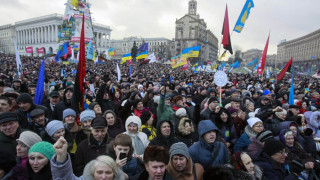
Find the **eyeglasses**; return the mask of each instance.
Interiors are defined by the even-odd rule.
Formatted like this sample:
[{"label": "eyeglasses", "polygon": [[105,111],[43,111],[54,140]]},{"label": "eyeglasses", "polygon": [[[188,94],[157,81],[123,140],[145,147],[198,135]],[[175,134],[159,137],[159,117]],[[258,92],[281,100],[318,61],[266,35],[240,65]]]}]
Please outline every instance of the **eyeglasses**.
[{"label": "eyeglasses", "polygon": [[282,150],[277,153],[280,153],[282,155],[287,155],[289,153],[287,149],[283,150]]}]

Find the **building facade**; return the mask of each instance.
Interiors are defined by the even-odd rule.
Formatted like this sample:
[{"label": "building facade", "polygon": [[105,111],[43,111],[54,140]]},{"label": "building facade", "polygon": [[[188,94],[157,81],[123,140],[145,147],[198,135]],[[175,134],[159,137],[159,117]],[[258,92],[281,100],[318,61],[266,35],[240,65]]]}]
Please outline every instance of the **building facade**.
[{"label": "building facade", "polygon": [[197,14],[197,1],[193,0],[189,1],[188,13],[181,18],[176,20],[175,25],[176,23],[175,34],[175,55],[181,54],[182,50],[188,47],[192,47],[194,46],[201,45],[201,49],[200,51],[198,60],[203,61],[203,62],[217,60],[218,56],[218,40],[214,34],[209,30],[208,31],[207,26],[204,20],[200,18],[199,14]]},{"label": "building facade", "polygon": [[241,55],[242,58],[244,63],[248,63],[256,59],[260,60],[258,59],[260,58],[262,54],[262,50],[256,49],[250,49],[245,52],[242,52]]},{"label": "building facade", "polygon": [[[45,54],[55,54],[57,51],[59,46],[58,37],[58,33],[63,20],[63,15],[57,14],[49,14],[51,15],[42,16],[38,17],[16,22],[14,25],[8,25],[0,26],[0,51],[7,53],[15,53],[12,38],[15,38],[17,43],[17,47],[21,55],[27,55],[25,49],[28,47],[33,47],[33,56],[38,56],[38,49],[43,48]],[[100,53],[106,51],[110,46],[110,42],[111,30],[109,26],[93,23],[93,28],[96,40],[97,47],[97,51]]]},{"label": "building facade", "polygon": [[292,56],[294,64],[304,64],[304,62],[313,63],[317,64],[320,60],[320,29],[318,30],[306,35],[293,40],[288,41],[284,40],[277,46],[277,62],[281,64],[284,64],[289,61]]}]

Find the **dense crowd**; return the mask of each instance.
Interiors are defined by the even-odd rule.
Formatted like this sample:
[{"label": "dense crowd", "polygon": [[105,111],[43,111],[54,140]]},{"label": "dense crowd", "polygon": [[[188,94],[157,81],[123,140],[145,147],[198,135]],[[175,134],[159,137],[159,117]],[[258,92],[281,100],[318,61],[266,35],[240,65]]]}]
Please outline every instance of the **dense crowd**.
[{"label": "dense crowd", "polygon": [[53,179],[80,180],[102,179],[165,180],[238,179],[242,180],[270,179],[275,180],[292,179],[319,179],[320,175],[319,153],[320,149],[320,97],[318,80],[305,76],[296,76],[294,82],[294,104],[289,105],[289,99],[291,76],[286,76],[279,82],[252,74],[237,74],[227,73],[229,84],[219,88],[214,82],[214,73],[202,72],[196,73],[192,70],[171,69],[171,66],[157,63],[147,64],[133,63],[131,71],[128,64],[120,64],[121,80],[117,80],[116,60],[97,64],[87,62],[84,102],[85,110],[78,114],[72,102],[77,65],[45,60],[45,83],[43,100],[40,106],[34,103],[38,73],[42,59],[34,57],[21,57],[23,73],[20,77],[17,73],[15,55],[0,54],[0,65],[2,70],[0,77],[0,180],[20,179],[47,180]]}]

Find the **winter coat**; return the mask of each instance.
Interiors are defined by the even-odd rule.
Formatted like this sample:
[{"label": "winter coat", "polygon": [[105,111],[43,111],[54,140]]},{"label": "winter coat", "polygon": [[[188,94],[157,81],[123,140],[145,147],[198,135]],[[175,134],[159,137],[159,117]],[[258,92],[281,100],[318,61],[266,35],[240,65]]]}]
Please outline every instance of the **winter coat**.
[{"label": "winter coat", "polygon": [[178,129],[178,133],[177,137],[179,141],[184,143],[189,147],[194,143],[198,141],[198,134],[195,132],[193,123],[191,121],[191,133],[189,134],[186,133],[185,129],[184,124],[187,119],[188,118],[182,118],[179,124]]},{"label": "winter coat", "polygon": [[[70,151],[72,149],[74,141],[73,142],[73,137],[71,133],[68,129],[65,128],[65,133],[64,137],[66,140],[68,144],[68,151]],[[52,144],[55,144],[56,140],[49,136],[48,133],[45,133],[44,137],[41,139],[44,141],[46,141]]]},{"label": "winter coat", "polygon": [[256,165],[254,165],[254,175],[250,174],[248,171],[238,170],[234,171],[235,173],[235,177],[236,175],[237,180],[259,180],[264,179],[263,177],[263,173],[261,169]]},{"label": "winter coat", "polygon": [[285,164],[277,165],[271,157],[264,153],[262,153],[255,162],[255,164],[256,164],[263,169],[264,175],[266,178],[274,180],[295,180],[295,178],[292,174],[288,174],[285,169]]},{"label": "winter coat", "polygon": [[116,117],[115,122],[113,125],[108,125],[108,133],[109,137],[114,138],[119,134],[123,133],[124,131],[125,133],[125,128],[123,124],[122,123],[121,119],[117,118]]},{"label": "winter coat", "polygon": [[[247,124],[247,121],[245,120],[243,120],[237,116],[238,117],[233,118],[233,123],[236,131],[237,137],[238,138],[240,137],[244,130]],[[248,119],[247,117],[246,119]]]},{"label": "winter coat", "polygon": [[[213,144],[211,144],[207,143],[203,137],[204,134],[208,132],[213,130],[219,133],[219,129],[209,120],[202,120],[204,121],[200,121],[198,128],[199,136],[199,141],[195,143],[189,147],[189,152],[192,159],[194,163],[198,163],[202,165],[205,169],[210,166],[215,165],[222,165],[226,164],[229,159],[229,156],[228,151],[224,144],[216,139]],[[213,159],[214,155],[217,158]],[[217,148],[220,147],[219,149]]]},{"label": "winter coat", "polygon": [[[140,120],[137,118],[129,118],[131,119],[127,119],[125,125],[125,127],[126,131],[122,134],[126,134],[130,136],[129,130],[128,129],[128,125],[131,123],[137,124],[138,125],[138,129],[137,136],[140,140],[142,143],[144,147],[143,146],[144,150],[148,145],[150,143],[146,134],[142,132],[139,132],[139,130],[141,127],[141,120]],[[136,147],[135,149],[135,144],[134,139],[130,138],[132,139],[132,145],[135,151]],[[134,154],[137,154],[136,150],[135,152],[134,150]],[[141,155],[140,153],[139,155]]]},{"label": "winter coat", "polygon": [[273,136],[278,136],[280,132],[280,123],[284,121],[279,118],[275,116],[274,115],[273,119],[267,119],[263,122],[264,126],[264,129],[269,130],[272,132]]},{"label": "winter coat", "polygon": [[210,114],[214,112],[215,111],[211,111],[208,106],[206,109],[202,110],[200,114],[201,120],[206,120],[210,119]]},{"label": "winter coat", "polygon": [[199,94],[200,95],[196,95],[195,98],[194,96],[192,100],[195,104],[200,105],[201,105],[201,103],[206,97],[206,96]]},{"label": "winter coat", "polygon": [[316,134],[316,135],[318,134],[317,131],[318,130],[320,129],[320,111],[315,111],[314,113],[313,111],[310,117],[309,128],[311,128]]},{"label": "winter coat", "polygon": [[[102,84],[99,88],[99,92],[98,90],[96,97],[96,102],[100,105],[102,112],[105,112],[107,110],[112,110],[117,116],[118,114],[118,109],[115,103],[110,99],[103,99],[104,95],[106,91],[107,86],[106,84]],[[110,95],[109,96],[110,98]]]},{"label": "winter coat", "polygon": [[[203,178],[204,169],[203,168],[200,164],[196,163],[193,163],[193,162],[190,156],[188,160],[187,158],[187,164],[183,172],[179,172],[175,169],[173,164],[172,159],[171,159],[166,167],[167,170],[171,176],[177,180],[192,180],[196,179],[197,177],[197,180],[202,180]],[[196,175],[196,178],[195,177]]]},{"label": "winter coat", "polygon": [[[313,153],[312,154],[316,153],[316,145],[314,139],[312,135],[308,136],[300,134],[299,129],[297,132],[297,136],[295,138],[300,145],[309,153]],[[285,121],[281,123],[280,124],[280,131],[283,130],[288,130],[291,123],[295,123],[297,127],[299,127],[295,122],[291,121]]]},{"label": "winter coat", "polygon": [[[170,149],[171,145],[180,141],[178,139],[176,136],[175,137],[173,125],[171,121],[169,120],[162,120],[157,122],[157,136],[151,141],[149,145],[157,145],[167,147],[165,148]],[[161,134],[161,130],[160,129],[163,122],[168,122],[170,126],[170,131],[171,129],[170,135],[169,137],[165,137]]]},{"label": "winter coat", "polygon": [[77,150],[75,154],[75,161],[73,162],[75,167],[74,166],[74,171],[75,175],[79,176],[82,175],[85,165],[92,160],[101,155],[107,155],[106,150],[107,143],[108,145],[112,139],[108,137],[108,135],[107,133],[104,139],[101,143],[100,146],[98,142],[91,133],[88,139],[86,139],[79,144]]},{"label": "winter coat", "polygon": [[[74,173],[73,175],[72,167],[72,164],[70,159],[70,155],[69,154],[66,161],[62,163],[58,163],[56,160],[56,155],[54,155],[50,161],[52,176],[54,180],[58,179],[75,180],[94,180],[94,177],[91,175],[90,170],[91,166],[92,168],[93,163],[87,163],[84,169],[83,174],[81,177],[77,177]],[[113,178],[113,180],[125,180],[124,174],[122,170],[118,168],[116,177]]]},{"label": "winter coat", "polygon": [[[39,135],[42,139],[43,139],[46,133],[45,128],[46,125],[43,127],[38,124],[34,122],[30,122],[32,123],[29,123],[29,125],[27,129],[32,131]],[[48,124],[49,121],[50,120],[46,118],[45,120],[45,124]]]},{"label": "winter coat", "polygon": [[248,149],[248,154],[251,158],[252,160],[256,160],[260,155],[262,152],[262,150],[264,146],[262,142],[261,142],[253,136],[253,137],[250,138],[251,143],[249,144]]},{"label": "winter coat", "polygon": [[20,135],[24,130],[19,127],[18,128],[16,132],[15,137],[11,138],[13,137],[6,136],[3,132],[0,131],[0,146],[2,149],[6,149],[16,153],[16,149],[17,143],[16,139],[18,139]]},{"label": "winter coat", "polygon": [[29,163],[28,162],[27,166],[29,177],[29,179],[34,180],[53,180],[52,175],[49,159],[48,162],[39,172],[35,173],[32,169]]},{"label": "winter coat", "polygon": [[158,115],[157,119],[158,121],[163,120],[170,120],[171,118],[171,114],[174,112],[171,107],[167,106],[165,102],[165,96],[161,94],[160,95],[160,99],[157,109],[157,115]]},{"label": "winter coat", "polygon": [[246,152],[248,151],[248,147],[251,142],[250,139],[251,137],[255,137],[257,134],[258,133],[254,132],[252,128],[248,125],[247,125],[244,132],[236,142],[234,146],[234,152],[241,151],[246,151]]},{"label": "winter coat", "polygon": [[30,117],[30,112],[35,109],[41,109],[45,111],[46,113],[47,109],[45,106],[32,104],[30,109],[29,110],[25,112],[20,109],[20,108],[16,110],[18,122],[19,122],[19,126],[24,129],[28,128],[28,126],[32,121]]}]

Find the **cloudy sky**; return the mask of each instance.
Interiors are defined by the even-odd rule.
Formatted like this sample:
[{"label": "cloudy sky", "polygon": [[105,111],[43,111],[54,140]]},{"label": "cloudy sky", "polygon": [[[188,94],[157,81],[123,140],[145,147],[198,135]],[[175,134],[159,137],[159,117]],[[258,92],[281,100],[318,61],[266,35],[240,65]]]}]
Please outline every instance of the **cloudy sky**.
[{"label": "cloudy sky", "polygon": [[[284,39],[291,40],[309,33],[315,31],[320,28],[320,13],[319,9],[320,5],[320,0],[254,0],[255,7],[251,9],[251,13],[241,34],[234,32],[231,37],[233,48],[245,51],[252,48],[263,49],[270,30],[270,40],[268,54],[275,54],[280,41]],[[91,11],[94,22],[108,25],[112,28],[111,39],[120,39],[131,36],[154,37],[164,37],[170,39],[174,38],[175,21],[185,15],[188,10],[188,0],[89,0],[92,4]],[[66,0],[2,0],[0,8],[0,25],[13,23],[22,20],[54,13],[63,14]],[[230,29],[233,28],[246,0],[197,0],[198,6],[197,14],[206,21],[208,30],[209,29],[221,40],[221,32],[225,8],[228,3]]]}]

